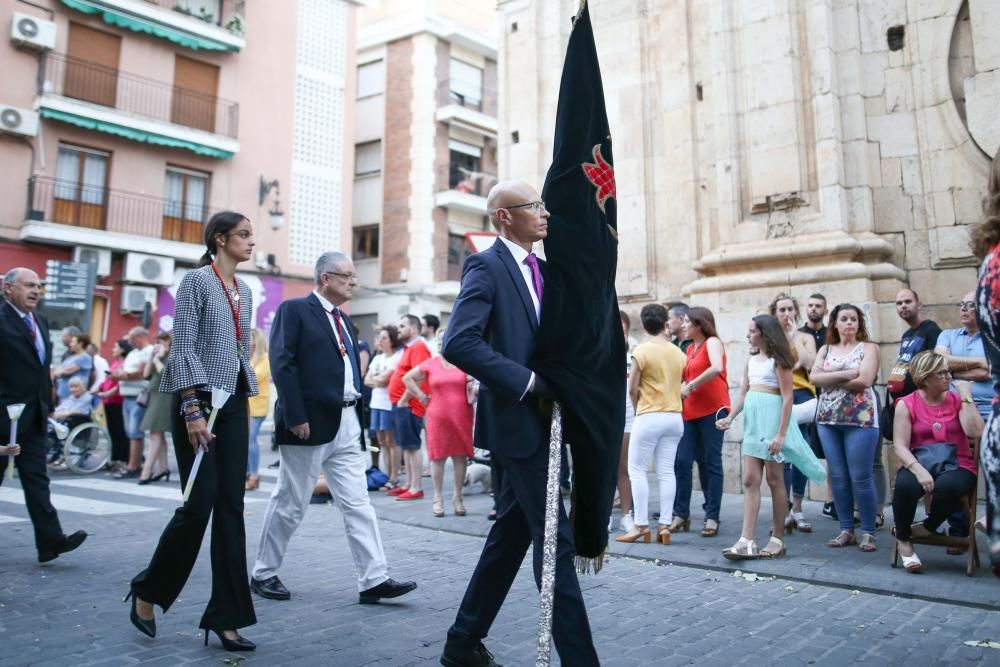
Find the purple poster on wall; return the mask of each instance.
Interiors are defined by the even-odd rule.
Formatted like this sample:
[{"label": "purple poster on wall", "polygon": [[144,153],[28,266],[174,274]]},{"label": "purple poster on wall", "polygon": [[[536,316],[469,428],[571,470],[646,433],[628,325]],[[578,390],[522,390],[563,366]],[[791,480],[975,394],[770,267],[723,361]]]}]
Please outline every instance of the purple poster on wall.
[{"label": "purple poster on wall", "polygon": [[[280,278],[237,273],[238,277],[250,286],[254,308],[252,319],[255,327],[261,329],[265,336],[269,336],[271,327],[277,310],[283,299],[283,287]],[[176,309],[175,293],[177,288],[187,270],[179,270],[175,272],[173,285],[169,288],[160,290],[158,304],[158,322],[160,331],[171,331],[173,327],[173,320]]]}]

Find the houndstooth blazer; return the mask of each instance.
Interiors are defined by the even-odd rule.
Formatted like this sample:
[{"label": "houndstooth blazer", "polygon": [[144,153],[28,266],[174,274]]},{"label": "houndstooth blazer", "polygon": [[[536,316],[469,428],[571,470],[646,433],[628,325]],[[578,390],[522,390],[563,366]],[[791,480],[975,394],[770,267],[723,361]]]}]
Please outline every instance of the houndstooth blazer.
[{"label": "houndstooth blazer", "polygon": [[231,309],[224,288],[210,265],[187,272],[177,290],[172,346],[160,385],[160,392],[169,393],[193,387],[209,391],[213,386],[235,394],[240,371],[244,376],[251,397],[258,394],[257,380],[249,360],[249,347],[251,330],[252,294],[246,283],[237,278],[240,309],[239,316],[242,350],[238,351],[236,333]]}]

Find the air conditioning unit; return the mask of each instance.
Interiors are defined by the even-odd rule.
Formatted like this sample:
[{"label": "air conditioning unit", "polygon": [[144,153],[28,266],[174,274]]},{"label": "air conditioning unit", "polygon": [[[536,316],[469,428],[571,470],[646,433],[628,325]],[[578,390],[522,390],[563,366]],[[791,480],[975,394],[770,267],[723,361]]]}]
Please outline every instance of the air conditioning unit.
[{"label": "air conditioning unit", "polygon": [[98,248],[80,246],[74,249],[73,261],[81,263],[90,263],[96,265],[96,274],[100,277],[110,276],[112,255],[111,250]]},{"label": "air conditioning unit", "polygon": [[157,288],[142,286],[126,285],[122,288],[120,309],[122,313],[135,313],[143,311],[147,303],[155,306],[157,295]]},{"label": "air conditioning unit", "polygon": [[168,286],[173,283],[173,278],[175,262],[173,258],[136,253],[126,253],[123,281],[130,283],[141,283]]},{"label": "air conditioning unit", "polygon": [[56,23],[18,12],[13,12],[11,28],[11,40],[16,46],[38,50],[50,50],[55,48],[56,42]]},{"label": "air conditioning unit", "polygon": [[10,106],[0,104],[0,132],[4,132],[17,135],[29,137],[37,136],[39,119],[37,112],[31,110]]}]

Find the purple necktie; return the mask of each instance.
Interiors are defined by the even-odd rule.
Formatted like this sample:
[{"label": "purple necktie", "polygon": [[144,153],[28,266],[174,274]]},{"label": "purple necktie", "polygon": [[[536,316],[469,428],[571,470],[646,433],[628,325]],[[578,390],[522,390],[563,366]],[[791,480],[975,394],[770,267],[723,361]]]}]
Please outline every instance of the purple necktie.
[{"label": "purple necktie", "polygon": [[543,294],[543,289],[544,283],[540,271],[537,256],[533,253],[529,253],[523,261],[529,268],[531,273],[533,287],[540,306],[541,305]]}]

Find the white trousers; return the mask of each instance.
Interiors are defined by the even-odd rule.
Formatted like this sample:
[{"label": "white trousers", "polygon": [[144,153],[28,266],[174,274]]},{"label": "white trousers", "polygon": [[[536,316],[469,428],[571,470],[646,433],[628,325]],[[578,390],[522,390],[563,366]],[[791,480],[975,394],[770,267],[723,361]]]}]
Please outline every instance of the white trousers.
[{"label": "white trousers", "polygon": [[354,407],[344,409],[340,428],[333,441],[317,446],[281,445],[278,477],[265,513],[260,541],[252,575],[254,579],[265,580],[277,574],[292,536],[304,517],[320,468],[324,474],[335,504],[343,515],[347,539],[358,577],[358,591],[364,591],[388,580],[387,566],[374,509],[370,503],[365,474],[367,454],[360,447],[360,427]]},{"label": "white trousers", "polygon": [[655,458],[660,497],[660,524],[669,525],[672,520],[674,499],[676,494],[676,480],[674,472],[674,464],[677,450],[684,428],[681,414],[672,412],[654,412],[635,416],[630,439],[628,457],[628,472],[632,488],[634,523],[638,525],[649,525],[648,512],[649,488],[647,473],[651,459]]}]

